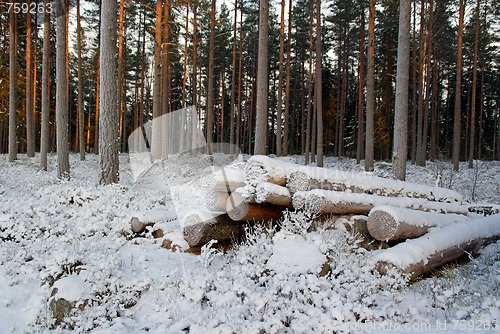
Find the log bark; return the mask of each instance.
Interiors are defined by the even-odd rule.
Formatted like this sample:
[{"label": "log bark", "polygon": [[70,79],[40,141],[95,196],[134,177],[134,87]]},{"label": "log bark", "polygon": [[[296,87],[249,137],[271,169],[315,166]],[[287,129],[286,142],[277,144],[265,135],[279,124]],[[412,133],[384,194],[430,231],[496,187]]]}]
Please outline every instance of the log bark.
[{"label": "log bark", "polygon": [[205,204],[208,210],[212,211],[213,212],[226,212],[226,202],[230,194],[228,192],[212,190],[207,192]]},{"label": "log bark", "polygon": [[154,225],[159,222],[169,222],[174,221],[177,217],[176,213],[172,211],[164,210],[149,210],[151,211],[136,213],[132,218],[130,222],[131,228],[133,232],[139,234],[145,231],[146,228]]},{"label": "log bark", "polygon": [[408,240],[382,252],[378,253],[374,258],[375,268],[384,275],[392,268],[409,275],[410,279],[414,279],[442,265],[459,258],[464,255],[476,251],[489,243],[494,242],[500,239],[500,215],[495,215],[487,217],[476,219],[470,222],[450,225],[436,231],[431,232],[417,239]]},{"label": "log bark", "polygon": [[233,192],[229,197],[226,202],[226,211],[228,215],[232,220],[237,221],[248,221],[265,220],[263,221],[278,220],[282,215],[282,208],[266,204],[247,203],[242,195],[237,192]]},{"label": "log bark", "polygon": [[266,203],[275,205],[283,207],[292,208],[292,198],[288,189],[285,187],[266,182],[259,184],[256,188],[256,203]]},{"label": "log bark", "polygon": [[303,210],[310,212],[323,214],[327,213],[343,215],[367,215],[372,208],[379,205],[387,205],[407,208],[424,211],[434,211],[446,213],[467,214],[467,206],[451,203],[436,202],[413,198],[409,199],[363,194],[341,192],[316,189],[315,190],[298,192],[294,194],[292,200],[294,209]]},{"label": "log bark", "polygon": [[201,246],[213,240],[217,240],[218,242],[235,240],[241,238],[244,234],[244,229],[243,224],[233,221],[226,215],[212,216],[214,217],[208,219],[202,215],[198,214],[192,214],[185,218],[185,224],[183,231],[184,238],[190,247]]},{"label": "log bark", "polygon": [[367,226],[371,236],[376,239],[381,241],[400,240],[419,237],[425,234],[433,227],[442,227],[456,223],[465,222],[467,216],[459,215],[445,214],[430,212],[423,212],[409,209],[387,206],[378,206],[373,208],[370,212]]},{"label": "log bark", "polygon": [[436,187],[432,187],[414,183],[382,178],[362,173],[344,172],[344,171],[319,168],[310,167],[292,172],[288,175],[287,186],[292,194],[297,192],[318,189],[333,191],[347,191],[353,193],[360,193],[373,194],[390,197],[405,197],[425,199],[431,201],[454,202],[458,202],[462,201],[462,196],[458,193],[452,190]]}]

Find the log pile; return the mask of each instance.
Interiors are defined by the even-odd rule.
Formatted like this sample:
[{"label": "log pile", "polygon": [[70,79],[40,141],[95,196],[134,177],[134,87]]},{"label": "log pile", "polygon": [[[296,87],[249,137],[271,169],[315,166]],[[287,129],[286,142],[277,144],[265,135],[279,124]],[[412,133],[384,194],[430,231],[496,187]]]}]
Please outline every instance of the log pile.
[{"label": "log pile", "polygon": [[[244,225],[262,221],[278,221],[285,210],[301,210],[317,215],[332,215],[352,218],[356,215],[356,225],[351,226],[351,231],[361,236],[365,245],[380,247],[397,244],[391,248],[376,251],[374,266],[383,274],[391,267],[395,267],[414,278],[462,255],[467,251],[476,249],[479,245],[500,239],[500,207],[496,205],[464,205],[460,194],[453,190],[382,178],[366,173],[347,172],[331,169],[297,165],[293,161],[263,156],[252,156],[243,167],[236,168],[228,166],[214,172],[212,186],[206,193],[206,209],[202,209],[187,216],[182,225],[182,240],[189,249],[197,249],[214,239],[223,244],[239,238],[244,234]],[[472,220],[471,216],[490,215],[482,220]],[[406,260],[397,262],[404,255]],[[455,235],[447,239],[446,235]]]}]

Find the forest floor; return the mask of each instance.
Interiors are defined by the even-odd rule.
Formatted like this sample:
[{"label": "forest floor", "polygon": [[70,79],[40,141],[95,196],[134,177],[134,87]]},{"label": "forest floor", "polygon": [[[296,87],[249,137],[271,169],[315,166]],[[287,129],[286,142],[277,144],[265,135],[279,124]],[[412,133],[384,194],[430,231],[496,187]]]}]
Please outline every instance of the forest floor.
[{"label": "forest floor", "polygon": [[[188,202],[176,198],[170,190],[185,185],[191,202],[196,204],[201,197],[193,183],[212,162],[205,157],[176,156],[163,163],[162,169],[155,173],[159,179],[135,183],[127,154],[120,156],[120,185],[98,186],[99,161],[95,155],[87,155],[87,161],[79,162],[79,155],[71,155],[71,181],[59,181],[56,176],[56,156],[49,157],[49,172],[38,171],[38,157],[28,158],[23,154],[15,163],[8,163],[6,154],[0,157],[0,333],[67,333],[72,332],[119,333],[324,333],[340,332],[449,333],[478,331],[500,333],[500,241],[481,250],[479,257],[446,266],[428,277],[409,284],[397,274],[382,276],[372,270],[372,253],[360,248],[344,230],[337,228],[305,232],[300,227],[304,222],[303,214],[289,213],[283,220],[279,231],[273,229],[262,233],[263,227],[249,232],[246,242],[224,254],[206,249],[200,256],[176,252],[161,248],[161,240],[150,237],[132,238],[129,221],[134,214],[152,209],[174,210]],[[478,162],[476,168],[469,170],[464,163],[459,173],[452,173],[450,163],[439,161],[423,167],[408,166],[408,181],[451,188],[474,202],[500,204],[500,162]],[[301,240],[317,246],[330,261],[331,273],[322,277],[309,272],[295,273],[270,269],[268,261],[276,244],[285,238]],[[48,303],[55,287],[60,290],[56,295],[79,301],[77,306],[61,325],[55,326]],[[362,167],[349,159],[326,158],[326,166],[351,171],[362,171]],[[374,174],[384,177],[391,176],[391,164],[378,162]]]}]

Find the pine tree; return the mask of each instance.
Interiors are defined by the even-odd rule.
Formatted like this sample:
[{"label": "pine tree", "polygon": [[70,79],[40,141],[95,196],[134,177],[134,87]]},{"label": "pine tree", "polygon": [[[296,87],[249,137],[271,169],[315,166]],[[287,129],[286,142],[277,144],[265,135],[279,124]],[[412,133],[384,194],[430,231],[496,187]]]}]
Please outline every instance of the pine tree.
[{"label": "pine tree", "polygon": [[118,158],[119,148],[119,120],[118,97],[118,85],[117,60],[115,56],[117,53],[116,37],[117,27],[117,3],[113,0],[102,0],[102,16],[100,30],[100,74],[101,78],[100,93],[100,113],[99,117],[100,129],[99,141],[100,159],[100,184],[108,185],[119,181],[119,162]]}]

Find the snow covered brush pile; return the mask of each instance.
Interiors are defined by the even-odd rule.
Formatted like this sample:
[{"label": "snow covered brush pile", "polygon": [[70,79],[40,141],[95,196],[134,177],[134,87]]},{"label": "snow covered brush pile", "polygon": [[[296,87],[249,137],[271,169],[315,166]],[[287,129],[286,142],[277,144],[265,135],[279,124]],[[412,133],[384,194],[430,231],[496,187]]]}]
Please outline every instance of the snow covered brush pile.
[{"label": "snow covered brush pile", "polygon": [[166,247],[178,247],[199,253],[202,246],[215,239],[220,244],[230,243],[244,236],[244,226],[263,221],[279,221],[286,210],[307,212],[311,216],[332,215],[336,217],[348,217],[346,225],[360,224],[364,227],[347,227],[364,238],[363,246],[373,249],[384,243],[394,244],[399,243],[396,247],[380,252],[375,258],[375,267],[381,272],[387,272],[387,267],[395,267],[414,278],[461,256],[466,252],[476,251],[482,244],[500,239],[500,214],[481,219],[470,219],[481,214],[485,215],[499,213],[499,206],[491,205],[481,206],[464,204],[462,196],[458,192],[448,189],[378,177],[370,173],[358,172],[347,172],[334,169],[299,165],[289,158],[273,158],[265,156],[253,156],[245,163],[236,163],[214,171],[208,176],[205,207],[188,211],[181,220],[183,235],[175,241],[168,240]]}]

